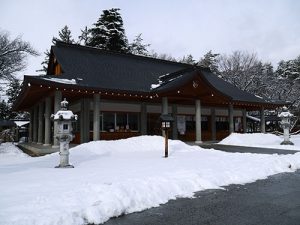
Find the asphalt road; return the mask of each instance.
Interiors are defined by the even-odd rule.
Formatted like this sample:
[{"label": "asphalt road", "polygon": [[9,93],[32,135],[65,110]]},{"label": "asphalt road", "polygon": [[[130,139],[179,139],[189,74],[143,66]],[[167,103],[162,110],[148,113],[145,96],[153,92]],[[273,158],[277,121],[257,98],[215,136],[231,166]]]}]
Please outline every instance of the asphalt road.
[{"label": "asphalt road", "polygon": [[267,179],[244,185],[231,185],[222,190],[210,190],[198,192],[195,198],[191,199],[181,199],[173,200],[159,207],[149,209],[139,213],[134,213],[111,219],[104,224],[107,225],[194,225],[198,224],[211,225],[300,225],[300,172],[299,170],[294,173],[277,174]]}]

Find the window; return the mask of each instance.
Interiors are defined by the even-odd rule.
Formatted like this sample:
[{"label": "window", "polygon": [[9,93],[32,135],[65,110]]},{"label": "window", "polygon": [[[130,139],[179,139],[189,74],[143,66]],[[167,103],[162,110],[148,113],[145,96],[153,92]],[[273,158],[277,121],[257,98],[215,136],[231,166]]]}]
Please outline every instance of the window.
[{"label": "window", "polygon": [[123,131],[138,131],[139,129],[139,114],[137,113],[121,113],[123,112],[114,113],[104,112],[100,117],[100,127],[102,131],[107,131],[111,132],[118,131],[122,132]]},{"label": "window", "polygon": [[[186,130],[189,131],[195,132],[196,128],[195,117],[194,115],[187,115],[185,116],[186,120]],[[207,116],[201,116],[201,130],[208,130],[208,120]]]},{"label": "window", "polygon": [[187,132],[191,131],[189,132],[194,132],[195,130],[195,116],[190,115],[186,115],[188,116],[185,116],[186,122],[186,130]]},{"label": "window", "polygon": [[202,116],[201,119],[201,130],[206,131],[208,130],[208,117],[206,116]]},{"label": "window", "polygon": [[139,129],[139,117],[137,113],[129,113],[128,116],[128,129],[131,130],[138,131]]},{"label": "window", "polygon": [[125,131],[127,123],[127,113],[116,113],[116,131]]},{"label": "window", "polygon": [[103,129],[104,131],[108,131],[112,132],[115,131],[115,113],[103,113]]},{"label": "window", "polygon": [[228,119],[227,117],[216,117],[216,129],[219,130],[229,130],[229,126]]},{"label": "window", "polygon": [[68,124],[63,124],[63,130],[68,130]]}]

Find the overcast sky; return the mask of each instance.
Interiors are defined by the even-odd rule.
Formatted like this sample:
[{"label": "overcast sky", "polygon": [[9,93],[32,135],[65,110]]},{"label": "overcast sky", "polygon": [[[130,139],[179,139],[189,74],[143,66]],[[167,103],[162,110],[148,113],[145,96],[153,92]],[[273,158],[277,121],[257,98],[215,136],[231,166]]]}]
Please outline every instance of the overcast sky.
[{"label": "overcast sky", "polygon": [[214,53],[229,54],[235,50],[240,50],[257,53],[258,57],[265,62],[272,62],[275,66],[279,60],[293,59],[300,54],[300,1],[296,0],[188,0],[181,1],[177,0],[153,0],[149,1],[137,0],[27,0],[0,0],[0,29],[10,32],[12,38],[22,34],[23,40],[28,41],[41,53],[41,57],[29,57],[27,70],[19,74],[20,79],[25,74],[37,74],[35,70],[40,69],[44,51],[50,48],[52,36],[58,36],[58,32],[64,25],[68,25],[72,32],[73,38],[77,40],[80,30],[86,26],[90,27],[96,22],[103,10],[115,7],[120,7],[127,37],[130,41],[141,32],[145,43],[151,44],[150,48],[159,53],[166,53],[178,58],[191,53],[197,60],[211,49]]}]

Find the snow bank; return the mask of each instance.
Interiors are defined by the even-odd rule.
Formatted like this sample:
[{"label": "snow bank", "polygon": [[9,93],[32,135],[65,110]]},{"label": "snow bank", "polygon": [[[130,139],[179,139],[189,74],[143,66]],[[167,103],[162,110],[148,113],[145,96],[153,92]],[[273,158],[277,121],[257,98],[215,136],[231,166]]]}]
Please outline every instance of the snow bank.
[{"label": "snow bank", "polygon": [[300,151],[300,135],[292,135],[290,140],[294,143],[293,147],[292,145],[281,145],[279,144],[283,141],[283,137],[272,134],[267,134],[257,133],[247,134],[233,133],[226,138],[222,140],[219,144],[230,145],[245,146],[256,147],[273,148],[282,149],[295,150]]},{"label": "snow bank", "polygon": [[79,145],[71,150],[70,161],[75,167],[74,169],[57,169],[53,168],[59,163],[59,153],[36,158],[30,157],[21,159],[7,160],[5,165],[0,164],[0,180],[3,181],[0,186],[0,224],[31,225],[65,225],[70,224],[75,225],[91,223],[102,223],[115,216],[138,211],[157,206],[177,197],[193,197],[194,192],[206,189],[217,188],[231,184],[242,184],[265,178],[271,175],[282,172],[292,172],[300,167],[300,153],[292,155],[269,155],[230,153],[202,149],[195,146],[190,146],[178,141],[170,141],[169,158],[164,158],[164,138],[155,136],[144,136],[116,141],[100,141]]},{"label": "snow bank", "polygon": [[29,157],[28,155],[23,153],[20,149],[11,143],[3,143],[1,144],[0,145],[0,160],[6,161],[8,160],[7,158],[15,159],[18,158]]}]

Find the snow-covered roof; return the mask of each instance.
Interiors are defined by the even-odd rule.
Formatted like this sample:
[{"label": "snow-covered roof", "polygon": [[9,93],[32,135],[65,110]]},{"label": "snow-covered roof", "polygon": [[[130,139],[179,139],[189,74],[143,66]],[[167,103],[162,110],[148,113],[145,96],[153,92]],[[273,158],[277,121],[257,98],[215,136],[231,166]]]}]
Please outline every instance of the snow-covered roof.
[{"label": "snow-covered roof", "polygon": [[280,117],[284,117],[285,118],[289,117],[293,117],[293,114],[288,111],[286,112],[282,112],[277,116]]},{"label": "snow-covered roof", "polygon": [[20,127],[30,123],[30,121],[14,121],[17,126]]},{"label": "snow-covered roof", "polygon": [[260,119],[253,116],[247,115],[246,116],[246,117],[254,121],[260,122]]},{"label": "snow-covered roof", "polygon": [[76,80],[74,79],[66,79],[56,78],[52,78],[46,77],[48,78],[44,78],[42,79],[52,81],[54,82],[66,84],[77,84]]},{"label": "snow-covered roof", "polygon": [[77,119],[77,115],[74,115],[72,111],[68,110],[60,110],[55,114],[53,115],[53,119],[56,120],[71,120],[75,119],[75,120]]}]

